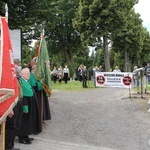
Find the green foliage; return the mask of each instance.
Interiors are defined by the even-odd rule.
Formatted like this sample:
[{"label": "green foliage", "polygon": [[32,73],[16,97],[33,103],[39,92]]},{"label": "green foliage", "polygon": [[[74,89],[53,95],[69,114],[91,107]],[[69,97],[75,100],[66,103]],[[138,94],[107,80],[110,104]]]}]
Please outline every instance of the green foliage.
[{"label": "green foliage", "polygon": [[26,46],[23,46],[22,50],[23,54],[22,55],[24,56],[22,60],[22,63],[23,67],[26,67],[29,63],[32,58],[32,54],[31,56],[32,51],[29,47],[25,45]]},{"label": "green foliage", "polygon": [[[8,3],[9,13],[9,27],[12,29],[21,29],[23,34],[22,40],[23,46],[22,52],[23,56],[23,63],[28,63],[31,58],[35,55],[36,47],[29,51],[29,41],[33,39],[39,39],[40,34],[43,26],[45,30],[45,36],[47,43],[48,50],[50,58],[51,66],[58,66],[66,64],[69,64],[72,74],[80,64],[85,64],[90,70],[96,65],[100,65],[104,66],[109,61],[107,56],[105,55],[109,55],[111,67],[115,66],[116,64],[122,69],[125,62],[125,51],[128,51],[129,62],[131,66],[136,64],[141,66],[143,64],[149,62],[150,52],[149,54],[150,44],[150,35],[147,31],[142,25],[142,21],[139,14],[135,13],[133,7],[139,0],[72,0],[74,1],[66,0],[55,1],[53,0],[15,0],[11,1],[5,0],[0,2],[0,15],[4,16],[5,12],[4,6],[6,2]],[[88,55],[89,51],[87,45],[96,47],[96,55],[89,57]],[[106,53],[107,48],[109,40],[112,46],[111,50]],[[106,38],[106,41],[102,40],[102,36]]]},{"label": "green foliage", "polygon": [[94,1],[88,0],[80,0],[78,10],[76,14],[76,18],[72,21],[74,21],[74,27],[78,29],[81,33],[81,39],[91,46],[96,46],[97,43],[101,43],[101,37],[103,36],[104,57],[105,67],[105,69],[108,71],[110,67],[109,58],[108,45],[108,41],[110,34],[119,29],[122,29],[126,27],[126,17],[127,15],[133,7],[137,0],[120,0],[122,1],[109,0],[103,1],[105,0],[92,0]]},{"label": "green foliage", "polygon": [[98,66],[102,65],[104,69],[104,53],[103,49],[98,49],[96,52],[96,59],[95,57],[96,61],[96,66]]},{"label": "green foliage", "polygon": [[[114,31],[111,35],[111,40],[113,41],[112,50],[115,56],[115,53],[119,53],[120,54],[120,58],[124,61],[125,50],[127,50],[129,62],[127,62],[131,64],[131,68],[133,68],[134,65],[138,65],[141,66],[144,62],[142,61],[146,61],[142,58],[145,58],[149,52],[148,51],[149,47],[150,48],[148,43],[149,39],[149,33],[146,32],[142,25],[142,20],[140,19],[140,15],[135,13],[133,8],[131,11],[130,9],[130,15],[129,13],[126,17],[126,27],[123,28],[125,29]],[[126,62],[122,62],[119,58],[115,60],[121,63],[119,64],[122,65]],[[147,42],[146,43],[143,41],[147,40]],[[145,50],[145,48],[147,44],[147,48]],[[114,59],[113,57],[110,58]],[[146,36],[146,40],[145,38]]]}]

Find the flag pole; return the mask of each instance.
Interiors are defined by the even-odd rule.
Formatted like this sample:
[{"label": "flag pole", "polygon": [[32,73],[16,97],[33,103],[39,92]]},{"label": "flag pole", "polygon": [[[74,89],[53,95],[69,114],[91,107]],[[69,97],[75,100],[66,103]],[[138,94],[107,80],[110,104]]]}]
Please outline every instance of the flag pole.
[{"label": "flag pole", "polygon": [[2,124],[2,150],[5,150],[5,120]]},{"label": "flag pole", "polygon": [[[2,123],[2,130],[1,128],[2,132],[2,150],[5,150],[5,125],[6,125],[5,121],[3,122]],[[6,2],[5,7],[5,16],[7,23],[8,21],[8,6]]]},{"label": "flag pole", "polygon": [[7,23],[8,21],[8,6],[6,2],[5,7],[5,16]]},{"label": "flag pole", "polygon": [[[43,90],[41,90],[41,130],[43,128],[44,118],[44,101]],[[42,42],[42,40],[44,36],[45,33],[44,26],[42,23],[41,37],[41,41],[39,42]],[[40,44],[41,47],[41,43]]]}]

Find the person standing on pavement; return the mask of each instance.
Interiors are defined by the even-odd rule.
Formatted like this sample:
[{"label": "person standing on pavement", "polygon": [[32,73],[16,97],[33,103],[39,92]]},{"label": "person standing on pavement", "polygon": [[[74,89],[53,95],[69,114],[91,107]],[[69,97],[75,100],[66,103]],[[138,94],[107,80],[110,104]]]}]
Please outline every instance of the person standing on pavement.
[{"label": "person standing on pavement", "polygon": [[87,67],[85,65],[82,70],[82,77],[83,81],[82,84],[83,88],[87,88],[88,87],[87,84]]},{"label": "person standing on pavement", "polygon": [[50,108],[48,98],[44,90],[43,91],[43,86],[41,82],[35,78],[36,65],[32,66],[32,67],[29,80],[28,80],[30,84],[36,93],[38,100],[38,104],[40,112],[41,125],[40,126],[41,129],[40,129],[42,132],[42,124],[44,121],[45,120],[50,120],[51,118]]},{"label": "person standing on pavement", "polygon": [[65,67],[63,70],[63,75],[65,84],[67,84],[69,76],[70,76],[69,68],[68,68],[66,64]]},{"label": "person standing on pavement", "polygon": [[82,82],[82,72],[83,68],[82,63],[78,68],[78,77],[80,82]]},{"label": "person standing on pavement", "polygon": [[146,74],[149,86],[150,84],[150,64],[149,62],[145,68],[146,68]]},{"label": "person standing on pavement", "polygon": [[23,68],[21,71],[20,76],[21,74],[20,82],[22,86],[23,92],[23,112],[21,124],[19,131],[18,130],[19,143],[26,144],[31,144],[33,139],[34,138],[30,138],[29,135],[34,134],[36,134],[40,132],[40,116],[39,111],[38,102],[35,91],[32,88],[28,80],[30,77],[30,72],[29,68]]},{"label": "person standing on pavement", "polygon": [[59,83],[61,83],[63,76],[63,69],[61,65],[58,69],[58,79]]},{"label": "person standing on pavement", "polygon": [[53,75],[53,80],[55,85],[58,77],[58,72],[55,66],[51,74]]},{"label": "person standing on pavement", "polygon": [[134,87],[138,88],[137,89],[137,93],[139,93],[139,85],[140,75],[140,71],[137,71],[138,67],[136,66],[134,66],[133,75]]}]

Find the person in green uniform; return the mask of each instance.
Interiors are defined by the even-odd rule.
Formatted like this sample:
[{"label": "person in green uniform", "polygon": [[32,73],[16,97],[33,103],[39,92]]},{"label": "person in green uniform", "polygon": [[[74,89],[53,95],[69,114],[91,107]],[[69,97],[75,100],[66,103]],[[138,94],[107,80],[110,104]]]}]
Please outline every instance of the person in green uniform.
[{"label": "person in green uniform", "polygon": [[41,132],[40,129],[40,117],[38,105],[38,102],[36,94],[32,88],[28,80],[30,77],[30,73],[29,68],[23,68],[20,73],[21,77],[19,80],[21,84],[23,92],[23,113],[22,117],[21,126],[18,132],[19,142],[19,143],[26,144],[31,144],[33,139],[34,138],[30,138],[29,135],[34,134]]},{"label": "person in green uniform", "polygon": [[35,78],[36,65],[34,65],[33,67],[32,65],[30,77],[29,80],[28,80],[33,89],[35,90],[38,100],[39,107],[40,111],[41,125],[41,130],[42,128],[42,124],[44,121],[45,120],[50,120],[51,118],[50,107],[49,103],[48,98],[44,90],[43,91],[43,86],[41,82]]}]

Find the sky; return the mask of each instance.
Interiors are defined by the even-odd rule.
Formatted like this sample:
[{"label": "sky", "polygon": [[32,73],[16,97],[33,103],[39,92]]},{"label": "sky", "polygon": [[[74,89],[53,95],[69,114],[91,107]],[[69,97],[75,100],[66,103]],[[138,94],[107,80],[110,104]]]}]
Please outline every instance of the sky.
[{"label": "sky", "polygon": [[150,32],[150,17],[149,13],[150,9],[150,0],[139,0],[139,3],[134,6],[135,10],[135,12],[139,13],[141,16],[142,21],[143,19],[143,26],[146,27],[149,32]]}]

